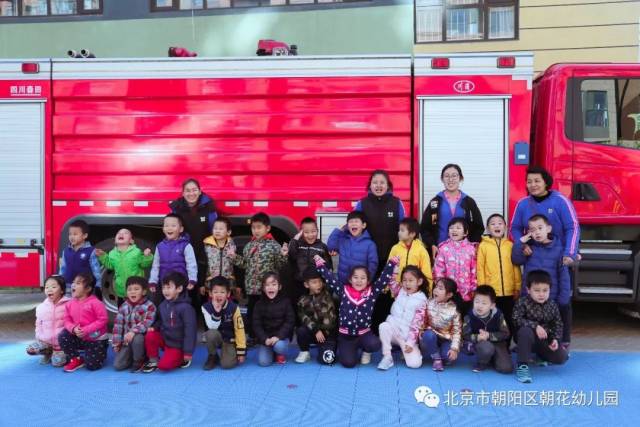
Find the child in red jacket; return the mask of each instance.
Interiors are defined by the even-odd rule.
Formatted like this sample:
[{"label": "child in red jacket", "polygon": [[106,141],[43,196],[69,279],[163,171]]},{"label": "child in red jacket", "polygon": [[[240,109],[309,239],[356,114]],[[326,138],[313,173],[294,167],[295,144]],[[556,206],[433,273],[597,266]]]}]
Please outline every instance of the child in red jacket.
[{"label": "child in red jacket", "polygon": [[[69,360],[64,367],[64,372],[72,372],[85,366],[90,370],[96,370],[101,368],[106,358],[108,341],[107,336],[107,324],[108,318],[106,309],[103,303],[93,295],[95,283],[93,276],[87,273],[79,273],[72,282],[72,300],[67,303],[65,307],[64,328],[58,337],[59,344]],[[80,357],[79,350],[84,348],[85,358]]]}]

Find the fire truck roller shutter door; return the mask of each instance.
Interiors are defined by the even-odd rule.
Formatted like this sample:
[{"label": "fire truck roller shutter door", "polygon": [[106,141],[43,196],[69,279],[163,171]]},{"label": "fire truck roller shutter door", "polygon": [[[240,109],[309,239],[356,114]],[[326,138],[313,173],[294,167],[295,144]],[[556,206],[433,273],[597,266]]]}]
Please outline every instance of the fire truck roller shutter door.
[{"label": "fire truck roller shutter door", "polygon": [[[44,104],[40,102],[17,102],[0,102],[0,192],[2,199],[0,206],[0,247],[27,248],[42,248],[44,232],[43,205],[43,158],[44,142],[43,126]],[[30,275],[36,283],[15,283],[14,286],[38,286],[42,281],[43,270],[40,262],[40,275]]]},{"label": "fire truck roller shutter door", "polygon": [[505,129],[508,123],[506,98],[480,97],[424,98],[421,103],[421,145],[420,163],[421,177],[420,210],[424,210],[429,200],[443,188],[440,178],[441,168],[448,163],[458,163],[464,172],[464,181],[461,187],[462,191],[474,198],[484,218],[488,218],[492,213],[506,213],[506,191],[508,187],[505,154],[507,143]]}]

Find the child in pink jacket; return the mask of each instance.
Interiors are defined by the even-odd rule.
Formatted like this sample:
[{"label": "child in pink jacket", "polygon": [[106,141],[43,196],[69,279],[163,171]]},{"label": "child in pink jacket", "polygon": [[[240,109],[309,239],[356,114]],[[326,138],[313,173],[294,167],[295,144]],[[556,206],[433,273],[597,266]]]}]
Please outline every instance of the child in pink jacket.
[{"label": "child in pink jacket", "polygon": [[[86,365],[88,370],[96,370],[101,368],[106,358],[108,340],[107,334],[107,324],[108,318],[105,306],[100,300],[93,295],[95,283],[93,276],[87,273],[79,273],[72,282],[72,300],[67,303],[65,309],[64,328],[58,337],[59,344],[70,361],[64,366],[64,372],[72,372]],[[79,351],[83,347],[85,354],[85,358],[80,357]]]},{"label": "child in pink jacket", "polygon": [[64,278],[58,275],[54,275],[47,278],[44,283],[44,290],[46,297],[44,301],[36,307],[36,312],[35,335],[36,341],[27,347],[27,353],[30,355],[42,355],[40,363],[44,365],[50,363],[54,366],[58,367],[63,366],[66,362],[66,358],[64,354],[61,350],[58,341],[58,335],[64,327],[64,317],[66,304],[70,299],[64,295],[66,291],[66,286]]},{"label": "child in pink jacket", "polygon": [[477,282],[476,267],[477,263],[476,252],[476,245],[467,240],[468,230],[468,225],[463,217],[454,217],[448,224],[449,239],[443,242],[439,245],[433,272],[434,282],[438,279],[443,278],[449,278],[454,280],[457,284],[457,289],[465,304],[470,308],[473,297],[473,293],[477,286]]}]

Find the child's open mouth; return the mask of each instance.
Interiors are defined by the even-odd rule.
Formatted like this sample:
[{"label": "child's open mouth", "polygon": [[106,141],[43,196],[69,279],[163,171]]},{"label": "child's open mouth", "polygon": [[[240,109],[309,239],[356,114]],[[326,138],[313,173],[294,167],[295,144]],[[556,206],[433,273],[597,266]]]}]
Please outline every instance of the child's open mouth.
[{"label": "child's open mouth", "polygon": [[360,230],[359,229],[354,227],[350,229],[351,233],[355,234],[356,233]]},{"label": "child's open mouth", "polygon": [[268,298],[273,299],[277,294],[277,292],[273,291],[267,291],[266,293]]}]

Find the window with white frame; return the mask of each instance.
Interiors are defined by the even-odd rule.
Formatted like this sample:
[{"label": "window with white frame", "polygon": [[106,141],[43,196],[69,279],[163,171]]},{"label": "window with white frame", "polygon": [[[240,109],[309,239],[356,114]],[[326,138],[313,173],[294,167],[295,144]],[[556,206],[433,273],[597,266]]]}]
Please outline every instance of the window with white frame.
[{"label": "window with white frame", "polygon": [[517,34],[518,0],[415,0],[415,32],[416,43],[487,40],[515,39]]},{"label": "window with white frame", "polygon": [[102,14],[102,0],[0,0],[0,17],[17,17],[21,16],[25,17],[46,16],[75,15],[88,14]]}]

